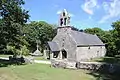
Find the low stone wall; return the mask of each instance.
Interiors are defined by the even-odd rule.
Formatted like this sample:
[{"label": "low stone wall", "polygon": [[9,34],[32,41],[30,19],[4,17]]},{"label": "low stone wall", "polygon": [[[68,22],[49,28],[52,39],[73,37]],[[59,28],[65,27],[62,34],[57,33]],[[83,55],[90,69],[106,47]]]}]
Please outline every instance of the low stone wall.
[{"label": "low stone wall", "polygon": [[120,74],[120,65],[114,64],[105,63],[93,62],[77,62],[76,64],[76,68],[79,69],[84,69],[93,71],[97,71],[107,73],[113,73]]},{"label": "low stone wall", "polygon": [[116,73],[120,74],[120,65],[114,64],[103,63],[97,62],[70,62],[66,60],[58,60],[52,59],[51,61],[51,65],[54,67],[59,68],[63,68],[76,69],[84,69],[94,71],[102,71],[106,73]]},{"label": "low stone wall", "polygon": [[51,59],[51,66],[55,67],[56,68],[63,68],[76,69],[76,62],[70,62],[66,60],[61,60]]},{"label": "low stone wall", "polygon": [[92,62],[77,62],[76,65],[77,69],[81,69],[94,70],[98,70],[102,65],[106,66],[110,65],[106,63],[102,63]]}]

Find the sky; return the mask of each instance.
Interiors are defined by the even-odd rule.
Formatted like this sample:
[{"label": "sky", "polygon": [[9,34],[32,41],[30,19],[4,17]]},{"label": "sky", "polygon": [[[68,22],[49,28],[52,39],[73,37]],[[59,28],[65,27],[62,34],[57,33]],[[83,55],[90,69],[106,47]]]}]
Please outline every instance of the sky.
[{"label": "sky", "polygon": [[98,27],[104,30],[108,30],[112,29],[112,22],[114,22],[120,19],[120,0],[25,0],[25,5],[23,7],[24,9],[29,11],[30,19],[30,21],[45,21],[51,24],[58,24],[59,14],[63,9],[65,9],[70,13],[71,17],[71,25],[79,29],[84,29],[89,28]]}]

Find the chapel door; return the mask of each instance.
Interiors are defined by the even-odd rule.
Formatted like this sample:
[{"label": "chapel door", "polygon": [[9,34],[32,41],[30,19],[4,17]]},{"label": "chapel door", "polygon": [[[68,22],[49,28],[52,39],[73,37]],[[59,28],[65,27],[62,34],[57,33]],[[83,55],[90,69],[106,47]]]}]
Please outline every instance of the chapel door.
[{"label": "chapel door", "polygon": [[67,57],[67,52],[64,50],[62,50],[62,59],[68,58]]}]

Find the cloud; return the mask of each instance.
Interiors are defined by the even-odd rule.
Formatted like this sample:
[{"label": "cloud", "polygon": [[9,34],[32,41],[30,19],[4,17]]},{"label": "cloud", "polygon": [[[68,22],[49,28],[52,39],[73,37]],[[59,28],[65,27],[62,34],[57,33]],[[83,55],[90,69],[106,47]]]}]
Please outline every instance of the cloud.
[{"label": "cloud", "polygon": [[[75,15],[71,13],[68,12],[70,16],[70,17],[74,17]],[[60,14],[62,11],[63,10],[59,10],[58,9],[57,14]]]},{"label": "cloud", "polygon": [[100,21],[99,22],[99,23],[103,23],[112,18],[119,17],[120,15],[120,0],[114,0],[110,2],[105,2],[104,1],[103,6],[104,11],[105,9],[106,15],[104,15]]},{"label": "cloud", "polygon": [[57,14],[59,14],[63,11],[61,10],[59,10],[58,9]]},{"label": "cloud", "polygon": [[87,13],[91,15],[95,14],[93,13],[95,12],[93,12],[95,8],[99,8],[99,6],[97,4],[97,0],[85,0],[85,3],[82,5],[81,6],[82,9]]},{"label": "cloud", "polygon": [[75,15],[71,13],[69,13],[70,17],[74,17]]}]

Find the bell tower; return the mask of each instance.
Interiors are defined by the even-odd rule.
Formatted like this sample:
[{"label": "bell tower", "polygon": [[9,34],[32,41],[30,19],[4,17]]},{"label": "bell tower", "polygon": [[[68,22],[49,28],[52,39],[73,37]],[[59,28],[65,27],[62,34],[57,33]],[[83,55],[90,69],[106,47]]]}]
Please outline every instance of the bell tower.
[{"label": "bell tower", "polygon": [[68,12],[67,12],[65,8],[60,14],[59,22],[59,26],[62,27],[70,26],[70,16]]}]

